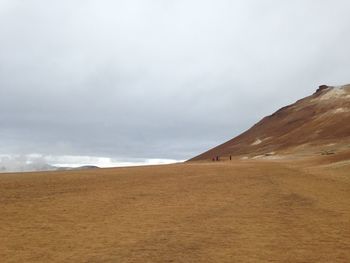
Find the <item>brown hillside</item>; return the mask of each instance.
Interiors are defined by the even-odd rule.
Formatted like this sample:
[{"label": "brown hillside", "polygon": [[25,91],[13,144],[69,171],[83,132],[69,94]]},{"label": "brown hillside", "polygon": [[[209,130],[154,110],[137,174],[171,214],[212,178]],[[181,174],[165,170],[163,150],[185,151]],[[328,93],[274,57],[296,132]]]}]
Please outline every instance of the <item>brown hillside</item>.
[{"label": "brown hillside", "polygon": [[190,160],[190,161],[207,160],[211,159],[217,156],[221,159],[226,159],[230,156],[239,156],[245,158],[280,158],[287,155],[307,155],[314,154],[329,155],[350,150],[350,85],[335,87],[322,85],[313,95],[300,100],[293,104],[282,108],[273,114],[264,118],[251,128],[242,134]]}]

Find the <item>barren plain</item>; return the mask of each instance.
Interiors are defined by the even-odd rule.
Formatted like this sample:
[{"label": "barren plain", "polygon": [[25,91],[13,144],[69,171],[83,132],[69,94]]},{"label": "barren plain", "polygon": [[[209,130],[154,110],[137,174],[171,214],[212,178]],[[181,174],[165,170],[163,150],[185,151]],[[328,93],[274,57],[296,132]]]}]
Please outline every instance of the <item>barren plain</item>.
[{"label": "barren plain", "polygon": [[0,174],[0,262],[350,262],[350,164],[345,157],[338,159],[333,156],[321,156],[302,161],[274,160],[237,160],[222,162],[204,162],[144,167],[13,174]]}]

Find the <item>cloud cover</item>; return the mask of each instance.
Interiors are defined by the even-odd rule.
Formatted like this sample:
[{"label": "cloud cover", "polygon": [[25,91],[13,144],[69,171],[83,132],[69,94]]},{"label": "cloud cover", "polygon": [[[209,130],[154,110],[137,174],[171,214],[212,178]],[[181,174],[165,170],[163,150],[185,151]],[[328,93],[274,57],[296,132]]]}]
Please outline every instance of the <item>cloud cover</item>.
[{"label": "cloud cover", "polygon": [[68,0],[56,1],[40,1],[0,0],[0,154],[24,155],[33,154],[60,156],[100,156],[125,159],[144,158],[187,159],[238,134],[248,128],[261,118],[283,106],[312,93],[319,84],[344,84],[349,82],[350,56],[350,18],[348,14],[350,3],[345,0],[298,0],[290,2],[266,0],[229,1],[223,0],[207,1],[162,1],[158,0],[96,1]]}]

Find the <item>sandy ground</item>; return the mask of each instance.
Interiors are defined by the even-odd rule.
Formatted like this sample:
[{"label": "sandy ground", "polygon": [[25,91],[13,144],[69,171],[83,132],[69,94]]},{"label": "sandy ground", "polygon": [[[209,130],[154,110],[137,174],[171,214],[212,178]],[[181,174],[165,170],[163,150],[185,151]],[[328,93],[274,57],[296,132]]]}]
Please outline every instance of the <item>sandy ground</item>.
[{"label": "sandy ground", "polygon": [[0,174],[0,262],[294,262],[350,262],[350,164],[346,162],[319,165],[313,164],[255,160],[211,163],[183,164],[137,168],[103,169],[84,171],[17,174]]}]

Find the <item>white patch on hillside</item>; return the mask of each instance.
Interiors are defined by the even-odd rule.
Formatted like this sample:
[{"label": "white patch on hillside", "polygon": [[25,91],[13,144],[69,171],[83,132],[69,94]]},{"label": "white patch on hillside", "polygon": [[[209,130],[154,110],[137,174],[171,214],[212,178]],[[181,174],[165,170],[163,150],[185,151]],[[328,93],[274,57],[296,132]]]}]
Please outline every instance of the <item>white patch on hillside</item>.
[{"label": "white patch on hillside", "polygon": [[344,97],[348,94],[346,92],[342,87],[334,87],[334,88],[330,90],[326,93],[320,97],[320,100],[326,100],[335,99],[339,98]]},{"label": "white patch on hillside", "polygon": [[283,159],[284,157],[280,155],[276,155],[276,153],[274,152],[270,152],[268,153],[264,153],[266,154],[259,155],[252,157],[253,160],[258,159],[272,160],[276,160]]},{"label": "white patch on hillside", "polygon": [[257,138],[251,145],[252,146],[258,145],[267,140],[271,139],[273,137],[268,137],[261,139]]},{"label": "white patch on hillside", "polygon": [[251,145],[253,146],[258,145],[262,143],[262,139],[261,141],[258,137]]},{"label": "white patch on hillside", "polygon": [[349,112],[350,110],[346,108],[338,108],[332,111],[333,114],[344,113]]}]

